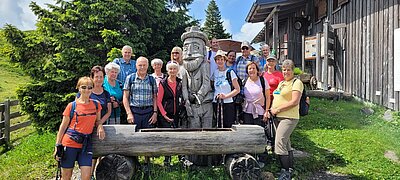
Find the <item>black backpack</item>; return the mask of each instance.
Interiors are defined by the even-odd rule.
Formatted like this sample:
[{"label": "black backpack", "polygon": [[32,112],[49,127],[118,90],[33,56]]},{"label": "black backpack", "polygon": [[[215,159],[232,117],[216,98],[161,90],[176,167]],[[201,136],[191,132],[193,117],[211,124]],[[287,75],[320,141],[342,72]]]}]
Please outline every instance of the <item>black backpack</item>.
[{"label": "black backpack", "polygon": [[[234,100],[235,104],[239,104],[241,105],[244,101],[244,96],[242,80],[238,77],[235,71],[233,71],[235,74],[237,78],[238,83],[240,88],[240,92],[236,95],[233,98],[233,102]],[[234,69],[228,69],[226,73],[226,79],[228,82],[231,88],[232,91],[234,89],[231,76],[231,71]]]},{"label": "black backpack", "polygon": [[[309,103],[307,103],[307,96],[305,88],[303,88],[303,91],[300,99],[299,108],[299,112],[300,116],[304,116],[308,115],[309,107]],[[293,82],[292,87],[294,83],[297,79],[295,79]]]}]

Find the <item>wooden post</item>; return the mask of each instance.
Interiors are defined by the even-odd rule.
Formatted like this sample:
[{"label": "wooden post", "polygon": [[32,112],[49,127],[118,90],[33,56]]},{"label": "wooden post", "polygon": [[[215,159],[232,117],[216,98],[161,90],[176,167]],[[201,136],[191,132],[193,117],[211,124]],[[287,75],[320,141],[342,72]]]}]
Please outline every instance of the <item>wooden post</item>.
[{"label": "wooden post", "polygon": [[326,91],[328,90],[328,70],[329,52],[328,54],[329,47],[328,49],[329,43],[329,21],[330,20],[326,19],[323,25],[324,39],[324,56],[322,76],[323,78],[323,90]]},{"label": "wooden post", "polygon": [[279,33],[278,28],[278,15],[279,14],[275,13],[273,15],[273,49],[274,49],[276,53],[276,57],[278,58],[278,61],[280,57],[279,56],[280,54],[277,48],[278,46]]},{"label": "wooden post", "polygon": [[9,146],[10,142],[10,101],[9,99],[4,103],[5,105],[5,110],[4,114],[5,120],[5,127],[4,136],[6,145]]},{"label": "wooden post", "polygon": [[302,35],[302,52],[301,50],[302,54],[301,56],[302,58],[302,70],[304,73],[305,69],[305,37],[306,36]]},{"label": "wooden post", "polygon": [[317,36],[316,49],[317,47],[316,52],[316,76],[315,74],[317,81],[317,88],[321,88],[320,82],[322,81],[321,68],[322,67],[321,64],[321,34],[319,33],[317,33],[316,38]]}]

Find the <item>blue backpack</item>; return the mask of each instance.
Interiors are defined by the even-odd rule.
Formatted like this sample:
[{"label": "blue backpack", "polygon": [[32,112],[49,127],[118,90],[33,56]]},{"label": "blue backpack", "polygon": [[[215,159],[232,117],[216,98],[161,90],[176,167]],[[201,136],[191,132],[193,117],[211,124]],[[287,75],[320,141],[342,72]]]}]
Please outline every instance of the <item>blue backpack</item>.
[{"label": "blue backpack", "polygon": [[[77,112],[75,110],[77,105],[75,100],[74,102],[73,100],[72,105],[72,107],[70,113],[70,123],[71,121],[74,116],[75,113],[78,117],[78,115]],[[93,101],[95,105],[96,109],[96,113],[97,113],[98,107],[98,102],[95,100],[91,100],[89,101]]]}]

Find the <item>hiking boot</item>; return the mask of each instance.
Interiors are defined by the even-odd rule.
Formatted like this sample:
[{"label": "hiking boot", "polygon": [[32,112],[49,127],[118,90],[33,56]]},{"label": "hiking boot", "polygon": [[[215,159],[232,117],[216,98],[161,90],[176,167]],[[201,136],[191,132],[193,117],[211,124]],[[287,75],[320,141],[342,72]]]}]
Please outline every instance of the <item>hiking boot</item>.
[{"label": "hiking boot", "polygon": [[279,180],[291,180],[291,175],[293,170],[290,168],[288,169],[290,170],[281,169],[281,173],[278,179]]}]

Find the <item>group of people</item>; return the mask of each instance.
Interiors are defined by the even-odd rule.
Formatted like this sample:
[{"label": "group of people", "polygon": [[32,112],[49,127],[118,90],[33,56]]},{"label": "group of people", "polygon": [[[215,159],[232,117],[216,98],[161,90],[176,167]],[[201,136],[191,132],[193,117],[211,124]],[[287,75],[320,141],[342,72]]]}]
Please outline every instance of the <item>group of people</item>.
[{"label": "group of people", "polygon": [[[132,48],[125,45],[122,49],[122,58],[118,58],[109,63],[105,67],[95,66],[91,69],[90,77],[83,77],[79,79],[76,87],[79,91],[76,100],[68,104],[63,114],[63,119],[57,135],[55,155],[58,149],[63,148],[63,157],[58,159],[61,163],[63,178],[71,177],[75,161],[77,161],[81,169],[82,179],[90,179],[97,160],[92,157],[91,142],[91,133],[96,134],[100,139],[104,139],[105,135],[103,124],[122,124],[127,123],[136,125],[135,132],[141,129],[154,127],[163,128],[190,128],[192,122],[188,122],[187,104],[190,98],[185,87],[185,83],[182,79],[188,73],[183,66],[182,53],[182,48],[178,47],[173,48],[170,55],[171,59],[166,64],[166,75],[161,71],[165,63],[160,59],[153,59],[150,63],[154,73],[148,75],[149,59],[142,57],[132,60]],[[292,60],[284,60],[281,67],[282,72],[277,70],[277,60],[275,56],[269,53],[270,48],[267,44],[262,47],[263,55],[260,59],[250,54],[251,48],[250,44],[246,41],[241,44],[242,55],[236,58],[236,52],[232,51],[225,53],[219,50],[218,43],[214,37],[210,42],[211,48],[204,60],[208,62],[211,84],[213,92],[213,115],[212,127],[230,128],[233,124],[238,123],[259,125],[264,127],[267,119],[273,116],[277,118],[276,124],[275,153],[279,155],[282,166],[284,170],[282,174],[290,174],[293,168],[293,155],[289,138],[299,119],[298,109],[303,86],[302,81],[295,81],[293,70],[294,65]],[[238,95],[243,95],[243,102],[238,102]],[[170,157],[165,157],[165,164],[170,164]],[[193,99],[201,102],[197,96]],[[144,162],[148,163],[147,157]]]}]

